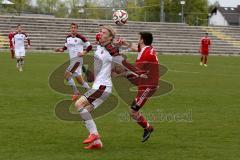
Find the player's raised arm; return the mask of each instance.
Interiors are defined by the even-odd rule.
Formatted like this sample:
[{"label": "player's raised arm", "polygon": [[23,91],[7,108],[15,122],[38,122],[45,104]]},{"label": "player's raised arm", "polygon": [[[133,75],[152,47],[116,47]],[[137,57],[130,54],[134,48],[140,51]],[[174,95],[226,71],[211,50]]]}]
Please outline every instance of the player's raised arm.
[{"label": "player's raised arm", "polygon": [[138,46],[134,44],[131,42],[129,42],[122,38],[119,38],[115,40],[113,44],[119,47],[125,46],[130,49],[132,50],[130,51],[137,52],[138,50]]},{"label": "player's raised arm", "polygon": [[124,42],[123,42],[126,46],[134,52],[138,52],[138,46],[132,43],[133,42],[128,42],[126,41]]},{"label": "player's raised arm", "polygon": [[111,55],[112,57],[112,61],[115,63],[119,64],[123,66],[128,70],[132,72],[134,72],[132,73],[139,77],[146,78],[147,78],[146,72],[143,71],[135,67],[128,62],[124,58],[119,52],[119,51],[118,47],[114,47],[113,45],[109,44],[105,46],[105,47]]}]

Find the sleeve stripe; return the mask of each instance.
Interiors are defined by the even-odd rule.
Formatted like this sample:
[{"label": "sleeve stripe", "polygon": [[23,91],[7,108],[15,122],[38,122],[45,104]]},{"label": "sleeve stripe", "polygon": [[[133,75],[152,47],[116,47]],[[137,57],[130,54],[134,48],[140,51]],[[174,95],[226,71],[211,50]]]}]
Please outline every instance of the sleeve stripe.
[{"label": "sleeve stripe", "polygon": [[84,42],[87,42],[88,41],[83,35],[79,34],[78,33],[76,37],[80,39]]},{"label": "sleeve stripe", "polygon": [[88,52],[92,50],[92,45],[89,45],[86,49],[87,53]]}]

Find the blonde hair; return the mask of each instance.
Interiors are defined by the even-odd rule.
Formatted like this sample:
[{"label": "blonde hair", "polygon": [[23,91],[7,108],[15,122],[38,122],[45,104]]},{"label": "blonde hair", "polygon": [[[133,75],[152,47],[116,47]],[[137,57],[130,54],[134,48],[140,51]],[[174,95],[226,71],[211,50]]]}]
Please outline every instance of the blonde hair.
[{"label": "blonde hair", "polygon": [[112,26],[108,25],[102,25],[101,28],[107,29],[110,33],[113,38],[114,39],[116,35],[116,31],[115,30]]}]

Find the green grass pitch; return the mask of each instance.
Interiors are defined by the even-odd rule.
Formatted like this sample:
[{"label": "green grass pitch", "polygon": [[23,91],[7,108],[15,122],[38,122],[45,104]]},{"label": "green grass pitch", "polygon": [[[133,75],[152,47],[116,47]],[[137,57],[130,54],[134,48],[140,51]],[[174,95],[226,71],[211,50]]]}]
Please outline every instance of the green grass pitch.
[{"label": "green grass pitch", "polygon": [[54,115],[54,105],[60,100],[66,98],[71,99],[68,95],[59,94],[48,87],[48,77],[55,68],[67,60],[67,54],[28,54],[25,61],[24,72],[17,71],[15,61],[10,59],[9,54],[0,52],[0,59],[0,157],[1,160],[107,160],[137,160],[141,159],[162,160],[237,160],[240,156],[240,126],[240,57],[209,56],[209,66],[206,68],[199,66],[199,57],[195,56],[180,56],[160,55],[159,58],[160,63],[165,65],[170,70],[161,78],[170,82],[174,85],[174,90],[168,94],[151,100],[147,103],[143,109],[144,113],[155,112],[160,109],[162,113],[171,114],[178,114],[187,113],[191,114],[191,121],[164,120],[152,123],[155,129],[150,139],[145,143],[141,143],[142,129],[137,125],[130,121],[123,121],[120,116],[128,111],[128,106],[121,102],[116,110],[107,115],[96,120],[97,125],[104,144],[103,150],[91,151],[87,151],[83,149],[82,140],[87,137],[87,131],[81,122],[68,122],[60,120]]}]

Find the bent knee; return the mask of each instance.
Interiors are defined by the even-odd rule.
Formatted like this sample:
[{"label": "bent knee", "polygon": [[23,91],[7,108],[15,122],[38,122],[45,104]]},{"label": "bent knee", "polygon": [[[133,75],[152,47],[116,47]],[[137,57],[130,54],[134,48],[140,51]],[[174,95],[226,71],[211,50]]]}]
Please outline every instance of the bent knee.
[{"label": "bent knee", "polygon": [[83,96],[82,96],[76,101],[75,106],[77,110],[78,110],[88,105],[89,105],[89,103],[87,99]]},{"label": "bent knee", "polygon": [[82,97],[76,101],[75,104],[75,108],[78,109],[85,107],[84,106],[84,100],[82,98]]}]

